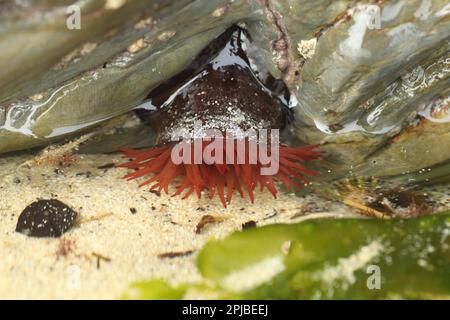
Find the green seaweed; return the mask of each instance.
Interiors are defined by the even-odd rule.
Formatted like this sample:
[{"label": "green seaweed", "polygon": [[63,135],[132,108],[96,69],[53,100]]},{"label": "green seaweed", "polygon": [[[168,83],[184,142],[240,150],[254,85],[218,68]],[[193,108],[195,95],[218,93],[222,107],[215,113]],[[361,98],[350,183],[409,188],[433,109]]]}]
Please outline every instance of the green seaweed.
[{"label": "green seaweed", "polygon": [[158,300],[178,300],[182,298],[186,291],[186,287],[184,286],[175,287],[171,286],[166,282],[162,280],[153,280],[134,283],[127,292],[122,298],[128,300],[135,299]]},{"label": "green seaweed", "polygon": [[[224,299],[450,299],[450,212],[420,218],[396,220],[342,219],[329,219],[311,220],[296,224],[286,225],[274,225],[237,232],[222,240],[213,240],[206,244],[197,259],[197,266],[204,279],[202,283],[188,284],[172,287],[160,281],[143,282],[137,285],[141,290],[136,298],[147,299],[180,299],[194,290],[199,297]],[[258,279],[248,282],[259,266],[263,267],[265,261],[281,261],[281,269],[267,279]],[[242,281],[250,284],[242,285]]]}]

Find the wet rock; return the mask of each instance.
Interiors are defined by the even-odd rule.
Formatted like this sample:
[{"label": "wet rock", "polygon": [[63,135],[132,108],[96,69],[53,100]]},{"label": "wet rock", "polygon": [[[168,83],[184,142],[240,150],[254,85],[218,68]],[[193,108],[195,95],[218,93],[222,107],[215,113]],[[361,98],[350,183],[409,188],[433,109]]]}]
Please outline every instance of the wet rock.
[{"label": "wet rock", "polygon": [[77,218],[77,212],[72,209],[60,201],[55,199],[49,200],[39,200],[32,203],[23,210],[19,217],[16,228],[16,232],[19,232],[31,237],[59,237],[64,233],[74,226]]}]

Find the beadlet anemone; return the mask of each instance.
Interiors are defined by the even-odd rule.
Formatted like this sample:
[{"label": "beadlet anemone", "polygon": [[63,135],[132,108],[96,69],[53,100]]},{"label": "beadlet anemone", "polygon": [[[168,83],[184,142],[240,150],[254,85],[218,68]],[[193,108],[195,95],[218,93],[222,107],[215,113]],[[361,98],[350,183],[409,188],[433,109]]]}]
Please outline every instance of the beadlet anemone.
[{"label": "beadlet anemone", "polygon": [[[178,182],[174,196],[182,195],[183,200],[194,193],[200,198],[203,191],[208,190],[211,200],[217,193],[224,208],[231,201],[234,190],[244,197],[244,190],[253,204],[254,198],[254,190],[259,185],[261,191],[267,189],[275,198],[277,193],[276,181],[280,182],[290,189],[294,187],[300,188],[309,182],[308,176],[318,173],[307,168],[302,163],[318,158],[320,154],[315,145],[298,147],[278,146],[276,134],[284,129],[291,116],[291,112],[287,104],[289,94],[283,83],[268,76],[262,77],[247,54],[246,50],[251,44],[248,36],[242,28],[231,28],[219,37],[198,55],[191,66],[151,92],[146,102],[136,110],[141,118],[152,126],[158,134],[156,146],[147,150],[121,149],[123,155],[131,160],[119,166],[135,170],[124,177],[129,180],[149,176],[140,186],[151,185],[150,189],[169,193],[169,185],[174,181]],[[213,137],[203,135],[208,130],[220,132]],[[183,161],[173,161],[176,154],[181,157]],[[276,169],[263,171],[270,166]],[[175,137],[184,138],[181,143]],[[269,160],[264,162],[262,154]]]}]

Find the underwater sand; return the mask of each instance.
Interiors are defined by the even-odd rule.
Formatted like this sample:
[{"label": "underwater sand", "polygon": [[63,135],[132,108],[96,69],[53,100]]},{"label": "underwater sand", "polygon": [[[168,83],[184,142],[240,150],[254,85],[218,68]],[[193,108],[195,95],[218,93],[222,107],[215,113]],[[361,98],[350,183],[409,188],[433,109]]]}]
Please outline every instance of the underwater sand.
[{"label": "underwater sand", "polygon": [[[258,226],[276,223],[293,223],[305,218],[303,214],[324,215],[349,215],[353,212],[346,207],[311,196],[301,198],[291,194],[280,193],[277,200],[267,193],[257,193],[254,205],[236,195],[227,209],[223,208],[218,200],[190,198],[186,200],[148,192],[148,188],[138,188],[138,181],[128,182],[120,178],[127,172],[122,169],[97,169],[102,165],[122,162],[120,155],[76,155],[74,164],[62,169],[44,165],[35,165],[31,169],[20,165],[34,157],[30,155],[0,158],[0,299],[110,299],[119,298],[132,282],[153,278],[160,278],[174,283],[195,281],[201,278],[195,267],[195,258],[202,247],[211,237],[222,238],[231,232],[242,229],[242,224],[249,221],[256,221]],[[61,238],[31,238],[15,232],[18,217],[24,208],[35,200],[56,198],[68,205],[79,213],[80,223]],[[199,235],[194,231],[201,217],[208,214],[226,218],[223,222],[207,225]],[[172,258],[160,258],[159,254],[187,252],[192,250],[193,254]],[[302,213],[307,206],[312,212]]]}]

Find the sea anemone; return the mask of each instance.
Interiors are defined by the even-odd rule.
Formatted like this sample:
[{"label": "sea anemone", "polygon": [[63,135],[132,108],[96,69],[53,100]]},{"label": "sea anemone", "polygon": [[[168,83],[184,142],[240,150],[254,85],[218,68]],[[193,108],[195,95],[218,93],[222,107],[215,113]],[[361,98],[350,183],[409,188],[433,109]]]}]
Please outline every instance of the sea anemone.
[{"label": "sea anemone", "polygon": [[[261,192],[266,188],[275,198],[277,194],[276,181],[281,182],[289,189],[309,183],[308,177],[319,173],[305,167],[302,163],[321,157],[315,146],[290,147],[278,144],[279,130],[283,130],[292,115],[286,104],[288,91],[283,84],[273,78],[260,79],[261,73],[256,74],[244,49],[250,45],[244,30],[237,28],[232,28],[213,42],[194,60],[191,67],[155,89],[151,92],[147,101],[136,111],[141,118],[154,128],[158,135],[156,147],[146,150],[124,149],[120,151],[131,161],[118,166],[135,170],[124,177],[129,180],[149,176],[140,186],[151,184],[151,190],[164,191],[169,194],[169,185],[174,181],[179,181],[173,196],[182,195],[183,200],[194,193],[200,198],[203,191],[208,189],[210,199],[217,193],[224,207],[229,203],[235,190],[244,198],[244,189],[253,204],[254,192],[259,183]],[[212,136],[204,133],[214,131]],[[183,161],[175,161],[176,156]]]},{"label": "sea anemone", "polygon": [[[121,151],[125,156],[133,160],[119,166],[136,170],[124,177],[129,180],[153,174],[153,176],[140,184],[141,187],[153,183],[150,190],[163,191],[169,194],[169,184],[178,178],[182,178],[181,182],[173,196],[181,195],[184,191],[183,200],[195,192],[199,199],[203,190],[208,189],[210,198],[215,197],[216,191],[224,207],[231,201],[233,192],[237,190],[241,197],[244,197],[243,189],[245,189],[252,204],[254,200],[254,191],[259,183],[261,192],[265,188],[276,198],[277,190],[274,178],[283,183],[289,189],[302,187],[299,181],[306,184],[310,181],[305,175],[316,175],[317,172],[306,168],[300,163],[318,158],[321,154],[314,150],[317,146],[310,146],[294,148],[283,146],[279,148],[279,171],[273,175],[261,175],[261,169],[265,166],[259,161],[255,164],[250,164],[248,141],[246,150],[244,163],[240,164],[235,160],[233,164],[221,163],[208,164],[204,162],[196,165],[193,160],[194,148],[194,143],[191,144],[192,161],[187,164],[175,164],[171,159],[173,146],[156,147],[145,151],[128,149]],[[224,158],[238,160],[236,151],[230,156],[223,148]],[[202,151],[204,151],[208,143],[203,143]]]}]

